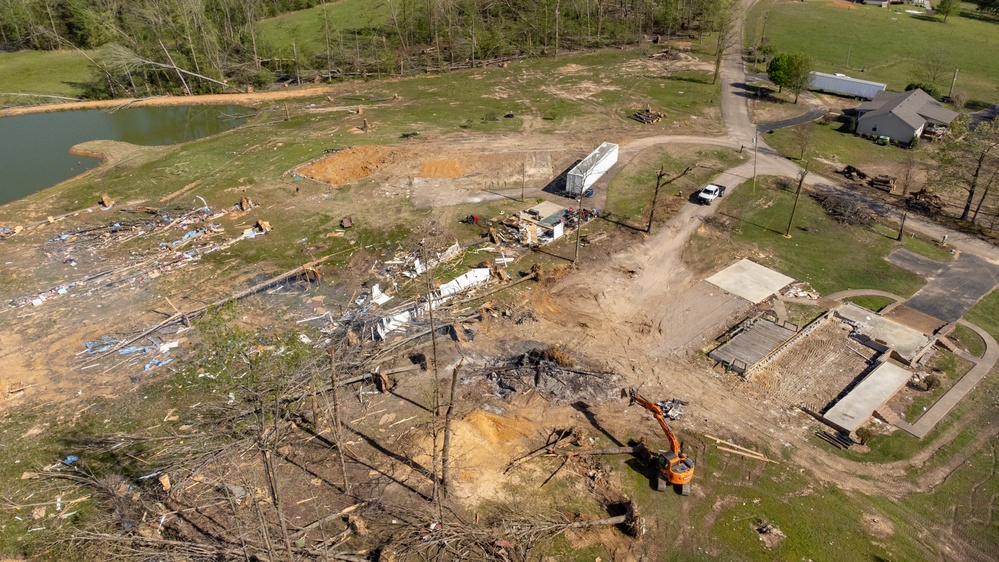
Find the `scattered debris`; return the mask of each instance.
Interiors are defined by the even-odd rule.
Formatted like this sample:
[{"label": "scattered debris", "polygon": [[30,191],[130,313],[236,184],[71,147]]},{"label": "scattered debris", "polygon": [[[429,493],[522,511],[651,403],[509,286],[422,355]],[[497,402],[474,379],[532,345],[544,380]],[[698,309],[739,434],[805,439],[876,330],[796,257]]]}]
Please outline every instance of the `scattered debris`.
[{"label": "scattered debris", "polygon": [[351,216],[349,215],[343,217],[340,221],[340,227],[347,229],[354,227],[354,223]]},{"label": "scattered debris", "polygon": [[777,526],[761,521],[757,521],[752,527],[759,535],[760,540],[768,550],[772,550],[778,546],[787,536]]},{"label": "scattered debris", "polygon": [[[758,460],[775,464],[781,464],[776,461],[771,460],[761,453],[735,444],[731,442],[709,435],[704,436],[715,441],[718,448],[720,450]],[[730,447],[725,447],[721,445],[727,445]]]},{"label": "scattered debris", "polygon": [[836,173],[843,175],[848,179],[856,181],[857,180],[863,180],[868,178],[868,174],[865,173],[859,169],[851,165],[848,165],[840,171],[839,169]]},{"label": "scattered debris", "polygon": [[110,209],[116,202],[110,198],[107,194],[102,194],[100,199],[100,203],[104,209]]},{"label": "scattered debris", "polygon": [[874,223],[874,218],[871,211],[864,205],[847,197],[835,194],[828,194],[820,192],[810,192],[809,195],[819,203],[834,220],[843,224],[868,226]]},{"label": "scattered debris", "polygon": [[636,112],[629,116],[632,119],[644,124],[654,124],[659,122],[666,114],[659,112],[653,112],[649,109]]},{"label": "scattered debris", "polygon": [[942,199],[938,194],[927,191],[925,188],[921,190],[910,194],[906,199],[906,205],[908,209],[914,210],[930,214],[938,214],[942,212],[944,207],[944,203]]},{"label": "scattered debris", "polygon": [[798,282],[788,286],[788,287],[783,294],[784,297],[789,298],[805,298],[814,300],[820,298],[820,294],[812,288],[808,282]]},{"label": "scattered debris", "polygon": [[[612,372],[603,372],[568,366],[555,361],[553,356],[545,354],[545,350],[536,349],[511,359],[506,366],[484,370],[486,379],[494,383],[497,395],[501,396],[533,389],[554,400],[570,402],[586,399],[600,401],[612,399],[616,397],[618,375]],[[575,360],[567,355],[559,354],[562,363],[575,364]]]},{"label": "scattered debris", "polygon": [[870,179],[869,183],[871,186],[889,193],[893,193],[896,185],[896,177],[881,174]]}]

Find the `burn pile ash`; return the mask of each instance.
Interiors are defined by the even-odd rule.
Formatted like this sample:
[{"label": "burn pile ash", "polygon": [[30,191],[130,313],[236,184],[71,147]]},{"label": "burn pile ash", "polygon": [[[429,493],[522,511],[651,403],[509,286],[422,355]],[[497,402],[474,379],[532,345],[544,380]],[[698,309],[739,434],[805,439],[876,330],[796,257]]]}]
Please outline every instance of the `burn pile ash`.
[{"label": "burn pile ash", "polygon": [[508,360],[506,364],[482,371],[486,379],[494,384],[496,393],[503,398],[512,393],[523,393],[534,389],[550,400],[572,402],[580,400],[600,401],[618,398],[620,376],[612,372],[593,370],[576,364],[576,360],[566,352],[555,347],[537,348]]}]

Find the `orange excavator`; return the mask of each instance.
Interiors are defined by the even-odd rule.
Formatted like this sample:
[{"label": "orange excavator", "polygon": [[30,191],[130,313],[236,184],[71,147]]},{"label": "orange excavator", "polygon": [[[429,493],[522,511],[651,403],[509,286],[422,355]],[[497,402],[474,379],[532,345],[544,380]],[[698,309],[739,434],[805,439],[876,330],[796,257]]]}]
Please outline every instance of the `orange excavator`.
[{"label": "orange excavator", "polygon": [[679,440],[666,423],[663,410],[660,406],[640,396],[633,388],[629,392],[631,403],[637,403],[651,412],[659,423],[670,443],[670,451],[660,451],[656,458],[657,474],[656,490],[664,491],[669,484],[679,487],[681,495],[688,496],[690,491],[690,484],[694,471],[694,461],[686,456],[681,450],[681,446]]}]

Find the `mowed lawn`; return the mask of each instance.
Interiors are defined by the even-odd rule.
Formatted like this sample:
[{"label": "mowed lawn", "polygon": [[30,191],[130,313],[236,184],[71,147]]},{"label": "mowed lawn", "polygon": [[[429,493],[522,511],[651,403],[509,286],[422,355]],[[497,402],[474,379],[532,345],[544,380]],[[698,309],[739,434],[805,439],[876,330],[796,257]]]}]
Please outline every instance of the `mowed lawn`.
[{"label": "mowed lawn", "polygon": [[922,287],[924,280],[914,273],[889,263],[883,258],[899,245],[890,230],[877,227],[848,226],[832,220],[819,204],[804,192],[799,199],[791,230],[791,238],[784,237],[794,200],[794,191],[775,188],[773,177],[762,177],[754,191],[750,180],[725,196],[717,215],[732,228],[721,241],[708,234],[697,234],[691,240],[691,252],[684,256],[715,269],[744,257],[808,283],[822,295],[850,289],[878,289],[909,297]]},{"label": "mowed lawn", "polygon": [[[846,73],[852,77],[885,82],[890,90],[902,91],[909,82],[921,81],[920,70],[932,66],[927,61],[939,59],[942,72],[934,83],[943,94],[948,93],[955,68],[959,69],[957,87],[967,92],[971,101],[988,104],[997,101],[996,85],[999,78],[999,22],[952,15],[946,23],[921,15],[906,13],[906,9],[921,11],[909,5],[893,5],[891,9],[836,0],[806,0],[802,3],[783,0],[764,0],[755,6],[746,21],[746,45],[754,46],[763,32],[763,16],[766,16],[766,34],[779,51],[798,51],[812,57],[817,71]],[[974,4],[963,3],[962,12],[977,16]]]}]

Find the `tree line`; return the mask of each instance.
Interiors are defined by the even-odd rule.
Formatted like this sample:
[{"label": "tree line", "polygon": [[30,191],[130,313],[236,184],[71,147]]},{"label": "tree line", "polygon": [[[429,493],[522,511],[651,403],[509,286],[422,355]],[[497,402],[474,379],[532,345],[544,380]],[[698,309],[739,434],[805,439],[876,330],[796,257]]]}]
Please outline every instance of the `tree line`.
[{"label": "tree line", "polygon": [[[569,50],[634,43],[651,35],[699,37],[729,24],[733,0],[384,0],[376,6],[355,0],[43,0],[0,0],[0,50],[78,49],[91,59],[97,71],[84,97],[118,97],[162,93],[207,93],[283,80],[329,79],[355,74],[395,74],[430,69],[446,69],[504,57],[556,55]],[[262,40],[258,28],[261,20],[291,11],[311,8],[316,20],[280,42]],[[366,26],[347,27],[334,14],[344,12],[343,4],[356,3],[356,9],[384,14]],[[307,27],[313,36],[301,35]]]}]

